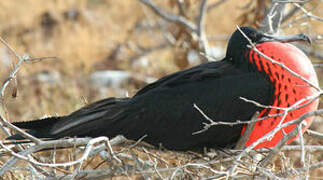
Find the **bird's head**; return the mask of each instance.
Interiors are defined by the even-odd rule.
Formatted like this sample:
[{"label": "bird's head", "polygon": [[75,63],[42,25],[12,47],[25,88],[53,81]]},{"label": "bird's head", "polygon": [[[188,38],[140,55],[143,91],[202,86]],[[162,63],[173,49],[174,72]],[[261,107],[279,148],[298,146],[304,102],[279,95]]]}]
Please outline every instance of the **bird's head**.
[{"label": "bird's head", "polygon": [[228,60],[231,60],[235,62],[241,63],[241,59],[243,62],[243,57],[246,51],[247,51],[251,49],[247,46],[251,44],[251,43],[255,45],[260,44],[266,42],[280,42],[284,43],[298,41],[305,41],[309,43],[311,43],[310,39],[307,35],[303,34],[292,35],[286,36],[279,36],[269,35],[250,27],[241,27],[234,32],[231,37],[228,44],[226,56]]}]

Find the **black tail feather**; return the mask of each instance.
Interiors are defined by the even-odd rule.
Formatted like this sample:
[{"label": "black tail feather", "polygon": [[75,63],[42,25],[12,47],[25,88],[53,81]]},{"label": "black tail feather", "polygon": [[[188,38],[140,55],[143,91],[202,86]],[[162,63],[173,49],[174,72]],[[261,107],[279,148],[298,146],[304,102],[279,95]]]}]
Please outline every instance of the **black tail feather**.
[{"label": "black tail feather", "polygon": [[[46,118],[37,120],[29,121],[17,122],[11,123],[14,125],[22,129],[26,129],[27,130],[26,132],[38,138],[55,138],[54,136],[50,134],[50,132],[51,128],[63,117],[48,117],[50,118]],[[25,139],[25,138],[18,134],[16,134],[6,138],[9,140],[20,140]]]},{"label": "black tail feather", "polygon": [[[124,104],[128,102],[128,98],[109,98],[94,103],[84,107],[74,112],[69,115],[60,117],[51,117],[32,121],[18,122],[12,123],[18,127],[24,129],[30,134],[38,138],[46,138],[55,139],[63,137],[86,137],[107,136],[109,137],[118,135],[120,133],[118,125],[120,123],[116,123],[119,119],[127,114]],[[9,140],[21,140],[26,138],[16,134],[7,138]],[[110,124],[114,124],[115,122],[117,125],[113,126]]]},{"label": "black tail feather", "polygon": [[20,128],[25,129],[40,129],[48,127],[52,127],[54,124],[58,122],[58,120],[62,117],[50,117],[46,118],[37,120],[27,121],[17,122],[11,123],[14,125]]}]

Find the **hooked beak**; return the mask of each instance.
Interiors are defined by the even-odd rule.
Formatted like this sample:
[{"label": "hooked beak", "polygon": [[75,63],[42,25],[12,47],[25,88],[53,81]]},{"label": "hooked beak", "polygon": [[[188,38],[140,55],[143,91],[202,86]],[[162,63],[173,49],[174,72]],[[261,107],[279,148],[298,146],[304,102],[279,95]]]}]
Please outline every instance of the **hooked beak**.
[{"label": "hooked beak", "polygon": [[272,41],[276,41],[284,43],[299,41],[304,41],[310,44],[312,44],[312,42],[311,38],[307,35],[302,33],[302,34],[293,35],[281,36],[265,35],[257,42],[259,43]]}]

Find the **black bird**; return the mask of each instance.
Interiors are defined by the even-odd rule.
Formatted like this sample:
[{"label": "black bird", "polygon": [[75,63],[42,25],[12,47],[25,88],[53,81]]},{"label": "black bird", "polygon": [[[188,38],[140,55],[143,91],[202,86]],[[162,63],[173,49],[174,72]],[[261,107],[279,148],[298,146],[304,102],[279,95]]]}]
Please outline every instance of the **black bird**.
[{"label": "black bird", "polygon": [[[237,30],[233,33],[229,41],[225,58],[221,61],[211,62],[165,76],[157,81],[148,85],[139,91],[132,98],[107,98],[86,106],[68,115],[59,117],[53,117],[27,122],[15,122],[14,125],[26,129],[31,134],[40,138],[45,138],[80,137],[92,137],[103,136],[112,137],[121,134],[130,139],[136,140],[146,135],[144,141],[154,145],[161,145],[169,149],[178,150],[194,149],[200,147],[231,147],[235,145],[242,133],[243,125],[227,126],[223,125],[213,126],[204,132],[196,133],[204,128],[203,123],[209,123],[193,105],[195,104],[207,115],[215,121],[233,122],[237,120],[246,121],[252,117],[256,111],[261,111],[262,116],[269,115],[271,110],[260,108],[239,98],[243,97],[265,105],[272,105],[279,97],[275,92],[280,90],[277,86],[277,79],[273,79],[268,68],[275,68],[272,64],[264,63],[256,64],[254,58],[250,56],[251,50],[247,46],[249,42],[242,32],[256,45],[263,44],[267,42],[282,42],[302,40],[308,40],[306,36],[298,35],[286,38],[276,38],[264,34],[250,27],[242,27],[241,31]],[[22,139],[20,135],[14,135],[8,139]],[[258,127],[258,131],[264,130]]]}]

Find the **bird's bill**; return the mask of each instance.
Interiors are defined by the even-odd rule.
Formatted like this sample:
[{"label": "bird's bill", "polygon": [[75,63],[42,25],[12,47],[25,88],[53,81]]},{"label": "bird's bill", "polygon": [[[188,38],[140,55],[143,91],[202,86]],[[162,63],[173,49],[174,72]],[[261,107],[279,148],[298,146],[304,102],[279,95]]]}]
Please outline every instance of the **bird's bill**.
[{"label": "bird's bill", "polygon": [[262,39],[261,38],[259,43],[265,42],[276,41],[284,43],[299,41],[304,41],[310,44],[312,43],[311,38],[307,35],[302,33],[302,34],[291,35],[281,36],[267,35],[265,34]]}]

